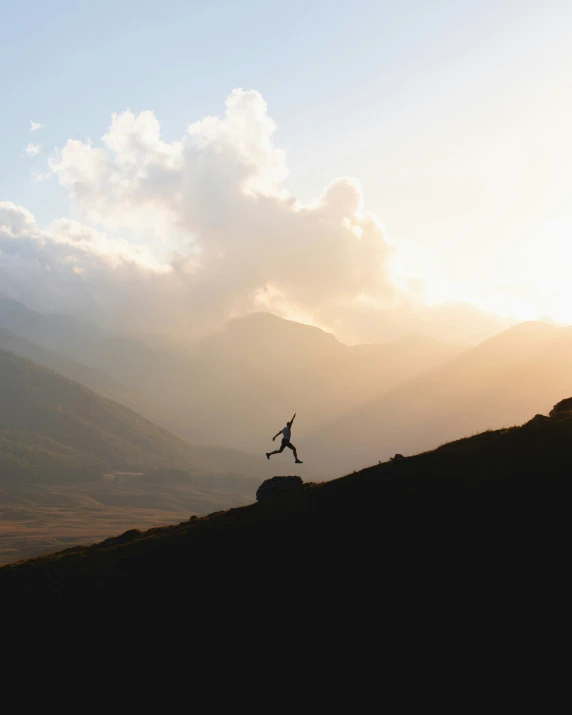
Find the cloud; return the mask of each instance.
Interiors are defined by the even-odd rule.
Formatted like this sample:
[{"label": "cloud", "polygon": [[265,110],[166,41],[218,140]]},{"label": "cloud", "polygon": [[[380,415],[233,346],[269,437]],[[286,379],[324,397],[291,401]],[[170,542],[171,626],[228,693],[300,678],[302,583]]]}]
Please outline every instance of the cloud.
[{"label": "cloud", "polygon": [[32,157],[36,156],[41,152],[42,148],[42,146],[38,144],[29,143],[26,147],[25,151],[28,156]]},{"label": "cloud", "polygon": [[52,170],[69,192],[86,221],[101,224],[110,230],[149,231],[169,241],[177,271],[185,275],[192,292],[202,292],[204,306],[213,317],[249,308],[257,291],[271,286],[287,296],[288,302],[307,311],[318,310],[329,301],[355,297],[365,291],[383,300],[394,290],[389,279],[387,262],[393,251],[378,220],[363,208],[362,188],[355,179],[344,178],[333,181],[312,206],[299,206],[286,190],[283,183],[288,174],[284,152],[273,145],[274,123],[268,116],[266,104],[258,93],[235,90],[227,99],[224,118],[210,117],[190,125],[183,140],[167,143],[161,139],[159,123],[150,111],[134,116],[129,110],[114,116],[100,148],[72,139],[49,161]]},{"label": "cloud", "polygon": [[30,132],[34,132],[39,130],[39,129],[43,128],[43,124],[32,121],[30,121]]},{"label": "cloud", "polygon": [[32,176],[33,180],[38,183],[41,182],[48,180],[52,178],[52,172],[50,171],[33,171]]},{"label": "cloud", "polygon": [[43,229],[38,226],[32,214],[24,208],[9,202],[0,202],[0,283],[9,295],[39,309],[52,309],[92,317],[109,318],[115,309],[122,318],[129,319],[131,314],[135,316],[137,302],[142,313],[154,314],[153,301],[168,290],[170,267],[159,263],[146,247],[115,239],[71,219],[60,219]]},{"label": "cloud", "polygon": [[[190,124],[181,140],[166,142],[161,136],[159,121],[152,112],[114,114],[100,144],[71,139],[49,158],[49,169],[68,192],[83,223],[62,218],[42,230],[28,211],[8,203],[0,204],[0,276],[13,295],[32,296],[41,306],[79,313],[119,327],[192,333],[214,328],[230,316],[265,307],[287,317],[306,316],[307,320],[333,329],[344,339],[355,340],[392,338],[415,327],[439,322],[439,310],[424,306],[419,286],[395,279],[392,263],[398,249],[389,241],[378,218],[367,210],[359,180],[349,177],[335,178],[311,204],[301,204],[286,190],[288,171],[285,153],[274,144],[276,125],[269,116],[266,103],[258,92],[235,89],[227,99],[224,116],[210,116]],[[120,239],[120,235],[137,236],[137,242]],[[444,324],[452,323],[445,310]]]}]

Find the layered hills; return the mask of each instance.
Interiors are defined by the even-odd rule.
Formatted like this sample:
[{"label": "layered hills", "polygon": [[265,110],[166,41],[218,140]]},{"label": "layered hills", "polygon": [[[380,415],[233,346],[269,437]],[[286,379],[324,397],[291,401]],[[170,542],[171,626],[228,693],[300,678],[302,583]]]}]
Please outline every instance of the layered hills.
[{"label": "layered hills", "polygon": [[165,423],[173,420],[173,416],[148,402],[135,390],[131,389],[119,382],[104,371],[89,366],[30,340],[0,326],[0,349],[7,351],[28,359],[78,383],[103,396],[118,402],[137,412],[154,416],[156,420]]},{"label": "layered hills", "polygon": [[[202,466],[198,457],[187,443],[146,420],[122,405],[102,397],[84,387],[15,354],[0,350],[0,385],[2,397],[0,404],[0,432],[3,436],[3,459],[18,459],[24,463],[35,449],[59,455],[64,463],[67,459],[84,461],[89,472],[95,465],[100,471],[107,470],[149,467],[191,468]],[[34,442],[32,435],[39,435],[41,439]]]},{"label": "layered hills", "polygon": [[[165,426],[182,427],[181,431],[185,432],[182,416],[171,413],[168,409],[146,399],[135,389],[129,388],[98,368],[94,368],[72,359],[1,327],[0,328],[0,350],[25,358],[87,388],[98,396],[107,398],[129,409],[164,427],[163,434],[167,431]],[[192,459],[186,465],[219,473],[259,477],[263,477],[266,473],[259,460],[252,455],[240,450],[233,450],[222,447],[194,446]],[[19,316],[24,315],[35,326],[42,325],[43,317],[15,304],[14,310]],[[135,342],[126,341],[128,345],[136,345]],[[61,385],[68,385],[68,381],[61,381]],[[21,317],[16,322],[21,328]],[[42,458],[43,464],[47,467],[47,462]],[[177,444],[182,445],[182,440],[178,440]],[[167,355],[168,360],[174,359]],[[147,466],[153,463],[148,461]]]},{"label": "layered hills", "polygon": [[[229,321],[221,331],[196,345],[193,351],[194,358],[225,372],[232,357],[235,382],[230,390],[245,388],[245,393],[236,398],[242,407],[252,400],[253,411],[243,417],[236,415],[233,430],[248,447],[261,452],[265,442],[253,440],[253,435],[266,437],[269,423],[279,428],[290,413],[297,411],[307,433],[392,388],[457,356],[462,350],[459,346],[441,343],[422,336],[412,336],[383,345],[363,345],[350,347],[340,342],[332,335],[317,328],[282,319],[268,313],[257,313]],[[206,404],[211,399],[205,394]]]},{"label": "layered hills", "polygon": [[396,453],[410,454],[435,447],[444,441],[491,428],[518,424],[547,404],[554,404],[562,394],[572,393],[572,372],[569,365],[572,352],[572,328],[554,326],[539,322],[529,322],[517,325],[464,352],[460,355],[394,388],[336,419],[310,436],[308,452],[311,459],[318,459],[337,474],[373,462],[384,461]]},{"label": "layered hills", "polygon": [[[0,349],[0,563],[53,550],[78,540],[94,541],[125,528],[171,522],[189,513],[202,513],[248,502],[254,496],[258,475],[265,475],[263,460],[241,452],[219,448],[194,448],[182,439],[155,425],[121,404],[101,396],[81,385],[18,355]],[[11,337],[11,345],[59,363],[60,357]],[[84,366],[67,363],[61,358],[64,367],[77,369],[83,376]]]},{"label": "layered hills", "polygon": [[[134,409],[148,419],[196,444],[216,445],[264,454],[269,438],[295,410],[300,413],[304,431],[311,431],[397,385],[458,355],[462,348],[414,336],[390,344],[349,347],[322,330],[267,314],[255,314],[229,321],[223,330],[181,351],[151,347],[136,339],[110,334],[98,327],[67,316],[38,314],[17,303],[0,299],[0,326],[37,346],[33,354],[29,345],[15,346],[14,338],[8,348],[32,358]],[[85,367],[83,375],[77,365]]]},{"label": "layered hills", "polygon": [[444,441],[490,428],[518,423],[550,401],[572,390],[568,360],[572,343],[570,330],[541,323],[523,323],[471,348],[447,345],[416,335],[382,345],[347,346],[325,331],[262,312],[231,320],[222,330],[182,350],[151,347],[134,338],[118,336],[68,316],[39,314],[8,300],[0,300],[0,346],[31,358],[135,410],[138,414],[191,442],[214,469],[264,477],[267,473],[252,454],[263,455],[271,446],[270,438],[293,412],[298,413],[294,439],[301,451],[306,478],[329,478],[368,464],[383,461],[396,453],[409,454],[434,447]]}]

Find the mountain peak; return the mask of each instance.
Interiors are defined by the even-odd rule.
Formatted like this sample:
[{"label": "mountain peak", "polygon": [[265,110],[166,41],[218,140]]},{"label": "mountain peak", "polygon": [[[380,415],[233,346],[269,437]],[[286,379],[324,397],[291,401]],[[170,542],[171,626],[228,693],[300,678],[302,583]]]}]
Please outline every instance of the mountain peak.
[{"label": "mountain peak", "polygon": [[334,334],[323,329],[306,323],[281,317],[271,312],[259,311],[229,319],[223,328],[223,331],[230,329],[244,329],[245,327],[256,326],[256,328],[287,331],[303,331],[307,334],[320,334],[330,340],[338,341]]},{"label": "mountain peak", "polygon": [[252,313],[229,320],[221,330],[205,338],[195,346],[195,354],[204,356],[213,355],[231,356],[253,367],[265,369],[270,365],[274,368],[288,367],[294,369],[299,365],[325,358],[350,349],[338,341],[334,335],[314,326],[288,320],[267,312]]}]

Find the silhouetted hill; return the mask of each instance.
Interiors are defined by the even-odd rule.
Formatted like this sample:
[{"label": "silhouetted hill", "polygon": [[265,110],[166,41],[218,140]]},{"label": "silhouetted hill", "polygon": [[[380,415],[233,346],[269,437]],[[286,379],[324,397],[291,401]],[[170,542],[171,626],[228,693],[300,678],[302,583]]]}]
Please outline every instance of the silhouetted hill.
[{"label": "silhouetted hill", "polygon": [[517,424],[565,394],[572,393],[572,372],[569,365],[572,352],[572,327],[556,327],[536,321],[514,326],[427,373],[418,376],[335,420],[309,437],[307,454],[312,461],[318,460],[339,474],[353,467],[387,459],[395,453],[409,454],[434,447],[448,439],[453,439],[490,428]]},{"label": "silhouetted hill", "polygon": [[[505,680],[536,647],[549,654],[539,632],[557,632],[563,612],[570,478],[572,471],[572,412],[556,412],[553,417],[537,417],[522,426],[482,433],[416,456],[381,464],[324,484],[313,485],[279,498],[144,532],[133,530],[90,547],[81,547],[0,569],[0,587],[6,608],[41,603],[48,614],[55,604],[64,609],[80,603],[83,612],[104,612],[108,624],[124,621],[126,603],[143,629],[146,647],[185,647],[192,650],[193,673],[225,682],[230,675],[259,680],[270,678],[276,687],[293,677],[290,688],[302,692],[307,678],[328,677],[313,684],[320,693],[322,681],[331,689],[348,682],[356,687],[373,679],[379,684],[400,672],[404,681],[440,673],[440,662],[447,662],[447,691],[455,690],[463,673],[500,668]],[[155,676],[172,672],[170,658],[154,660]]]}]

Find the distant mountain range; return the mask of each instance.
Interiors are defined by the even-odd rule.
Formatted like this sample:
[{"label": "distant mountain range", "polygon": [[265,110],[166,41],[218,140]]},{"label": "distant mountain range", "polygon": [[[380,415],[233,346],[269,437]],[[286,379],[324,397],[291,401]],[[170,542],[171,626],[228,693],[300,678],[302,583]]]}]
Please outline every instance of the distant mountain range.
[{"label": "distant mountain range", "polygon": [[15,354],[0,350],[0,433],[3,437],[2,459],[16,459],[24,463],[32,459],[30,452],[36,449],[58,454],[63,462],[67,459],[83,461],[91,474],[96,465],[99,470],[130,469],[166,467],[188,469],[205,468],[200,458],[188,443],[151,423],[126,407],[98,395],[79,384]]},{"label": "distant mountain range", "polygon": [[137,392],[126,387],[101,370],[89,366],[71,359],[2,327],[0,327],[0,349],[14,353],[35,362],[85,386],[101,395],[117,401],[137,411],[152,411],[157,408],[146,403]]},{"label": "distant mountain range", "polygon": [[[38,314],[15,302],[0,299],[0,346],[31,358],[127,406],[153,422],[195,444],[195,453],[217,469],[226,469],[234,459],[252,474],[263,476],[270,469],[289,470],[288,454],[265,465],[263,454],[273,446],[270,439],[295,411],[298,415],[292,437],[304,461],[303,474],[308,478],[321,478],[387,459],[395,453],[410,453],[485,429],[516,423],[572,389],[569,361],[572,345],[572,328],[560,328],[542,323],[522,323],[470,349],[414,335],[386,344],[347,346],[325,331],[262,312],[229,321],[225,327],[183,351],[148,346],[136,338],[115,336],[98,327],[67,316]],[[226,453],[216,451],[228,448],[237,450],[233,459]],[[208,455],[200,451],[210,444]]]},{"label": "distant mountain range", "polygon": [[398,386],[352,411],[311,435],[308,450],[312,460],[318,460],[338,474],[378,461],[384,461],[396,453],[410,454],[435,447],[447,439],[457,439],[489,428],[496,429],[503,425],[519,424],[532,413],[546,411],[561,395],[572,394],[572,327],[558,327],[538,322],[529,322],[514,326],[432,370]]},{"label": "distant mountain range", "polygon": [[[334,336],[316,328],[282,319],[270,314],[254,314],[230,321],[223,330],[194,345],[187,353],[152,348],[135,339],[114,336],[95,326],[62,315],[42,315],[12,301],[0,300],[0,326],[36,344],[35,353],[29,344],[16,346],[13,338],[8,348],[37,360],[138,411],[144,416],[194,443],[222,446],[263,454],[268,448],[270,438],[295,411],[299,413],[296,428],[306,434],[375,396],[459,354],[462,348],[415,336],[388,344],[349,347],[337,341]],[[67,358],[68,362],[58,361],[54,354]],[[49,350],[50,354],[40,354],[38,347]]]},{"label": "distant mountain range", "polygon": [[[444,344],[422,336],[412,336],[383,345],[367,345],[350,347],[341,343],[332,335],[313,327],[282,319],[267,313],[256,313],[229,322],[223,330],[198,344],[193,351],[194,358],[216,367],[217,373],[229,373],[231,363],[234,376],[233,384],[227,387],[231,392],[248,388],[237,398],[245,417],[234,420],[234,428],[251,448],[262,449],[269,431],[274,432],[295,410],[299,415],[297,430],[303,428],[306,433],[397,385],[458,355],[463,350],[458,346]],[[250,400],[254,406],[250,415],[247,406]],[[243,431],[241,423],[244,419],[248,429]]]},{"label": "distant mountain range", "polygon": [[[25,440],[32,440],[30,450],[37,452],[42,443],[43,460],[34,459],[34,472],[39,474],[38,465],[42,462],[47,473],[55,474],[47,462],[48,451],[52,458],[59,454],[55,464],[63,473],[64,455],[73,459],[70,465],[72,472],[81,464],[86,464],[87,476],[105,469],[141,467],[174,467],[202,473],[231,474],[257,478],[267,474],[259,458],[241,451],[216,447],[190,446],[186,441],[151,423],[123,405],[145,408],[154,412],[137,394],[116,382],[104,373],[71,360],[0,328],[0,384],[3,390],[0,405],[0,425],[4,447],[2,459],[8,461],[8,452],[21,454]],[[8,441],[14,444],[8,451]]]}]

